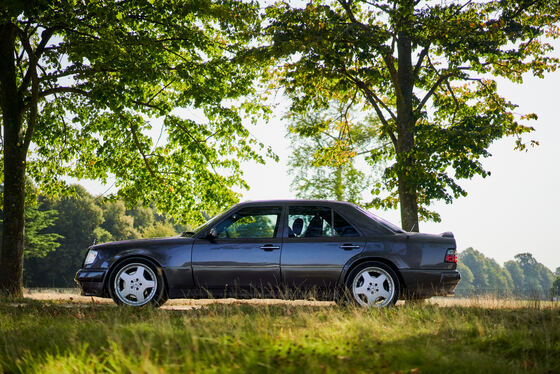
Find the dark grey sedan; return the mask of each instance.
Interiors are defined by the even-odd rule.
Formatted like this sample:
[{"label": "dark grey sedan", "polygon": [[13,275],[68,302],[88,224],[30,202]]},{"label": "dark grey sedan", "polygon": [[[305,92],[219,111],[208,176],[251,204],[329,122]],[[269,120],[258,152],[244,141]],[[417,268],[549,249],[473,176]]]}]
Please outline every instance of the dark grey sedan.
[{"label": "dark grey sedan", "polygon": [[113,242],[90,246],[82,267],[74,277],[85,295],[112,297],[116,303],[134,306],[161,305],[169,298],[246,297],[289,298],[313,297],[319,299],[349,300],[363,306],[383,307],[394,304],[399,298],[418,299],[452,294],[460,279],[457,269],[456,244],[452,233],[434,235],[406,232],[353,204],[333,201],[313,200],[277,200],[240,203],[192,232],[170,238]]}]

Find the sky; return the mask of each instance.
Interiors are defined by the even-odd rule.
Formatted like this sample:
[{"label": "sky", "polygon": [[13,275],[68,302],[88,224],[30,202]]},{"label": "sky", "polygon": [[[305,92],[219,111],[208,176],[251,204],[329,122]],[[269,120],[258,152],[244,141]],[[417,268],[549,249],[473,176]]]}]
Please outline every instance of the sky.
[{"label": "sky", "polygon": [[[468,196],[457,199],[452,204],[436,203],[431,207],[441,215],[441,223],[420,222],[420,231],[429,233],[454,232],[459,251],[472,247],[502,264],[521,252],[531,252],[535,258],[553,271],[560,266],[560,234],[560,202],[560,124],[558,119],[560,107],[560,70],[546,75],[544,79],[527,76],[522,84],[514,84],[507,81],[497,81],[500,93],[519,106],[518,113],[536,113],[540,119],[529,122],[536,130],[526,138],[539,141],[539,146],[522,152],[514,150],[514,139],[506,138],[496,142],[489,149],[492,156],[482,161],[484,167],[492,172],[491,176],[484,178],[476,177],[471,180],[462,180],[459,184],[468,192]],[[266,199],[295,198],[295,192],[290,190],[291,177],[287,173],[290,150],[286,135],[287,124],[280,109],[270,121],[250,128],[251,134],[274,151],[280,158],[279,163],[269,160],[265,166],[251,162],[243,164],[244,177],[250,187],[249,191],[239,191],[243,194],[242,201]],[[108,188],[94,181],[81,181],[92,194],[106,193]],[[378,215],[400,226],[400,213],[396,211],[373,211]],[[554,55],[560,58],[560,43],[556,42]]]}]

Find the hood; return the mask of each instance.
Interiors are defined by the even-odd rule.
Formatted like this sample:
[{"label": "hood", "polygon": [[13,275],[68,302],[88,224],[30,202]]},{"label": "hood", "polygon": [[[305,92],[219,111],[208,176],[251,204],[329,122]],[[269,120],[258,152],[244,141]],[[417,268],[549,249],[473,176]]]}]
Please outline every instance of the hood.
[{"label": "hood", "polygon": [[145,247],[154,245],[158,246],[167,245],[188,244],[193,242],[195,239],[188,237],[174,236],[176,237],[154,238],[136,239],[116,241],[97,244],[93,245],[88,248],[97,250],[108,249],[119,249],[135,247]]}]

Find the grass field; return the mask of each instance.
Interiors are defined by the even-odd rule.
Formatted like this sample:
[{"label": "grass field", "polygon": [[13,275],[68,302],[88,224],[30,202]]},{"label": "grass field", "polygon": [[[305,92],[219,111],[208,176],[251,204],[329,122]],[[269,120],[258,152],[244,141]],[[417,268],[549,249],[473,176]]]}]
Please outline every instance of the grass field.
[{"label": "grass field", "polygon": [[32,372],[63,373],[127,372],[132,373],[216,373],[227,372],[250,373],[285,372],[336,373],[392,373],[514,373],[519,372],[560,373],[560,308],[552,303],[474,299],[435,299],[424,305],[399,305],[387,310],[368,310],[317,302],[247,301],[173,301],[163,309],[145,308],[141,310],[117,307],[100,299],[82,298],[71,293],[41,293],[29,293],[24,300],[0,300],[0,373]]}]

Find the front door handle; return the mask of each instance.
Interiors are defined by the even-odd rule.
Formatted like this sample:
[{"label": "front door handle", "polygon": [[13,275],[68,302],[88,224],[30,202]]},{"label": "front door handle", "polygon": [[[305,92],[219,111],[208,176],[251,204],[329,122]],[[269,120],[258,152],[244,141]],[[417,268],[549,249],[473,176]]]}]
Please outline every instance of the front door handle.
[{"label": "front door handle", "polygon": [[356,249],[360,248],[360,245],[347,244],[343,244],[339,247],[345,250],[349,250]]},{"label": "front door handle", "polygon": [[260,247],[260,249],[262,249],[266,251],[270,251],[278,249],[280,249],[280,246],[278,246],[271,244],[266,244]]}]

